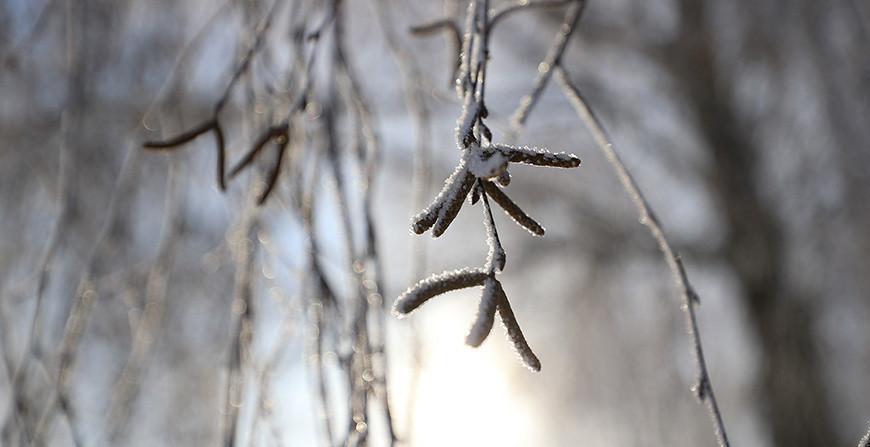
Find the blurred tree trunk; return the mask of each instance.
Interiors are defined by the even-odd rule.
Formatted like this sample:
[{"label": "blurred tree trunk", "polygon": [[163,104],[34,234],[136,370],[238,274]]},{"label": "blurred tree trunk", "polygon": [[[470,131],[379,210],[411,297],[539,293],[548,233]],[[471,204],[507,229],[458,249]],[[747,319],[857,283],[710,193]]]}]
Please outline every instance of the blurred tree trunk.
[{"label": "blurred tree trunk", "polygon": [[838,443],[829,410],[829,396],[826,387],[814,329],[813,304],[820,297],[808,296],[790,288],[784,270],[786,259],[786,230],[771,206],[765,203],[759,183],[759,156],[763,151],[746,128],[733,104],[728,75],[717,69],[715,57],[717,47],[710,32],[710,11],[704,1],[683,0],[680,5],[682,33],[664,53],[667,67],[674,76],[691,114],[697,119],[699,134],[711,152],[711,169],[707,174],[714,197],[725,220],[727,231],[723,245],[723,255],[741,282],[750,325],[755,329],[761,351],[761,373],[758,399],[774,445],[803,446],[831,445]]}]

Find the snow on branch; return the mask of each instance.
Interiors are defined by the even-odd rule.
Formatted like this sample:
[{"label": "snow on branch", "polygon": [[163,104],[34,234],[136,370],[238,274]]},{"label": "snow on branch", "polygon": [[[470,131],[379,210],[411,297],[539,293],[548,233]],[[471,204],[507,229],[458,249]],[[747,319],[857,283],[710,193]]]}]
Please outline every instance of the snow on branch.
[{"label": "snow on branch", "polygon": [[[431,228],[433,238],[442,235],[456,217],[470,193],[469,203],[473,206],[482,200],[488,248],[485,266],[478,270],[467,269],[435,275],[419,282],[399,297],[394,308],[402,316],[412,311],[433,297],[451,290],[484,285],[476,318],[466,338],[466,343],[475,348],[484,342],[491,330],[497,312],[516,351],[524,364],[533,371],[540,371],[540,361],[531,349],[521,329],[502,285],[496,276],[505,269],[506,255],[500,240],[489,202],[490,197],[521,226],[534,235],[543,236],[544,228],[530,217],[496,184],[507,187],[511,179],[509,168],[510,163],[520,163],[546,167],[577,168],[581,160],[573,154],[562,152],[555,153],[546,149],[494,143],[492,132],[483,121],[489,116],[485,103],[485,86],[487,62],[490,56],[488,46],[492,21],[527,7],[518,4],[491,14],[488,0],[471,0],[467,10],[466,21],[455,85],[462,104],[455,130],[456,145],[460,152],[458,164],[432,203],[412,218],[411,229],[415,234],[422,234]],[[416,34],[427,34],[442,29],[458,29],[453,19],[443,19],[411,29]],[[529,6],[553,6],[557,3],[574,3],[568,14],[573,17],[580,13],[576,1],[566,2],[535,2]]]}]

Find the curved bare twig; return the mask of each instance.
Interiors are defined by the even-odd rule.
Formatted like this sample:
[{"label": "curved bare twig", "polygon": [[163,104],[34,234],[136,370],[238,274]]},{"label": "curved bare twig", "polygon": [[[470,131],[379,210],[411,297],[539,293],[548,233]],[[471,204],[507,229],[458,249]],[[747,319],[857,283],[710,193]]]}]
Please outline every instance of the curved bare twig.
[{"label": "curved bare twig", "polygon": [[683,308],[686,313],[688,331],[692,344],[698,376],[697,381],[693,389],[700,400],[706,403],[719,445],[725,447],[730,445],[722,416],[718,406],[705,359],[694,306],[699,302],[698,296],[689,280],[681,259],[673,248],[651,206],[644,196],[640,188],[615,150],[603,126],[578,89],[570,80],[564,69],[558,64],[555,68],[556,78],[581,120],[585,123],[598,147],[607,159],[636,208],[640,217],[640,222],[647,227],[659,246],[665,261],[670,269],[675,283],[683,300]]}]

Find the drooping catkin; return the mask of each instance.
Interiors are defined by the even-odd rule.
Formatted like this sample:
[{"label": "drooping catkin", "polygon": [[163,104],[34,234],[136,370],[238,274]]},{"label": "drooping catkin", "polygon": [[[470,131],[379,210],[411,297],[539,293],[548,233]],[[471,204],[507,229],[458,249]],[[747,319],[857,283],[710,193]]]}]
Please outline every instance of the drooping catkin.
[{"label": "drooping catkin", "polygon": [[434,225],[439,216],[441,208],[447,198],[455,186],[456,182],[460,179],[464,181],[467,175],[466,162],[464,156],[458,165],[451,175],[445,180],[444,185],[439,193],[430,205],[412,218],[412,231],[417,234],[422,234]]},{"label": "drooping catkin", "polygon": [[[506,263],[506,254],[501,244],[493,218],[491,209],[488,201],[486,195],[483,196],[484,206],[484,212],[485,216],[484,220],[487,236],[488,252],[487,257],[486,268],[490,271],[502,271]],[[479,180],[478,184],[487,182],[483,180]]]},{"label": "drooping catkin", "polygon": [[510,162],[552,167],[569,168],[573,168],[581,165],[581,160],[575,155],[564,152],[555,153],[545,149],[530,147],[520,147],[501,144],[493,146],[505,155]]},{"label": "drooping catkin", "polygon": [[495,313],[497,308],[497,290],[500,286],[499,282],[491,276],[485,282],[478,308],[478,312],[474,323],[470,329],[466,339],[466,344],[473,347],[479,347],[491,332],[494,322]]},{"label": "drooping catkin", "polygon": [[443,234],[459,213],[463,203],[475,182],[475,176],[466,170],[463,171],[450,187],[438,212],[438,217],[435,223],[432,227],[432,237],[438,237]]},{"label": "drooping catkin", "polygon": [[[462,109],[455,128],[456,144],[461,154],[459,164],[433,202],[412,219],[412,230],[419,235],[431,228],[433,238],[443,234],[456,217],[468,196],[471,206],[482,201],[489,249],[484,270],[467,270],[438,275],[420,282],[400,297],[395,306],[395,312],[402,314],[410,312],[427,300],[441,293],[458,288],[484,285],[477,316],[466,338],[466,344],[479,347],[491,331],[495,312],[499,312],[508,336],[525,365],[536,371],[540,370],[540,362],[529,347],[512,311],[500,282],[496,278],[497,273],[504,269],[506,260],[505,252],[500,242],[488,197],[492,197],[516,222],[535,235],[543,236],[544,228],[519,208],[497,185],[506,186],[512,181],[508,170],[510,162],[561,168],[573,168],[580,165],[580,159],[574,155],[562,152],[554,153],[544,149],[493,144],[493,133],[484,122],[488,114],[484,98],[488,52],[488,39],[492,17],[486,0],[470,0],[468,9],[456,84],[458,97],[462,100]],[[449,26],[458,30],[458,25],[446,25],[440,21],[428,26],[417,27],[422,31]],[[557,58],[565,46],[561,43],[556,55],[547,58]],[[524,120],[531,105],[531,100],[522,115]],[[574,8],[571,17],[580,16]],[[567,36],[559,41],[567,42]]]},{"label": "drooping catkin", "polygon": [[498,301],[497,308],[500,318],[505,328],[507,335],[525,366],[534,371],[540,371],[541,365],[539,360],[528,344],[512,310],[505,293],[499,283],[496,292]]},{"label": "drooping catkin", "polygon": [[497,186],[491,182],[483,182],[483,187],[487,195],[493,199],[515,222],[526,229],[532,234],[538,236],[544,236],[545,230],[541,225],[528,215],[514,202]]},{"label": "drooping catkin", "polygon": [[407,290],[399,297],[394,306],[394,313],[401,315],[408,314],[433,297],[454,290],[482,285],[487,278],[487,274],[484,270],[467,268],[462,270],[447,271],[422,280]]}]

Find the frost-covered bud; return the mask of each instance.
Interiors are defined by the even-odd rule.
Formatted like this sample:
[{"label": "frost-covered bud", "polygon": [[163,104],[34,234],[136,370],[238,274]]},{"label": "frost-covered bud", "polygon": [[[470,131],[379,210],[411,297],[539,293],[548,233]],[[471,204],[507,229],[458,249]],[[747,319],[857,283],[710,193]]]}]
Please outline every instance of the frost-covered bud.
[{"label": "frost-covered bud", "polygon": [[469,170],[475,177],[483,179],[489,179],[500,176],[508,168],[508,159],[503,153],[474,144],[470,148],[471,153],[469,157]]}]

